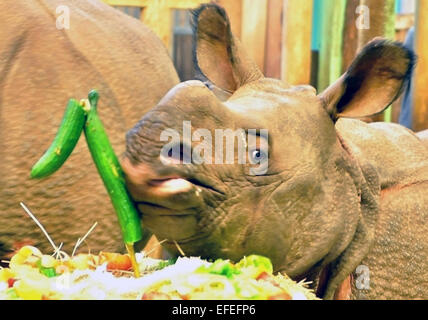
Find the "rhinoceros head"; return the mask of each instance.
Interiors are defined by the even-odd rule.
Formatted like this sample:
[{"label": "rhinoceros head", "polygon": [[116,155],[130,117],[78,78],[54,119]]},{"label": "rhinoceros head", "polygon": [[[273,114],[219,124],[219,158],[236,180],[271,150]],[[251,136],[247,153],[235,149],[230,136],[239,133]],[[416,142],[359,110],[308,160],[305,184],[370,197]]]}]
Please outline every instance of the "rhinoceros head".
[{"label": "rhinoceros head", "polygon": [[[318,96],[311,86],[289,86],[278,80],[265,78],[254,63],[243,52],[237,39],[231,34],[229,22],[223,10],[213,5],[206,5],[195,14],[196,60],[201,72],[217,88],[231,95],[224,103],[202,82],[194,80],[177,85],[127,133],[127,150],[122,160],[129,190],[141,212],[143,224],[153,232],[159,240],[168,239],[164,245],[175,252],[175,240],[187,255],[238,260],[246,255],[257,254],[268,256],[272,261],[276,270],[286,271],[293,278],[301,278],[333,261],[338,268],[341,263],[349,268],[355,267],[355,251],[367,252],[373,233],[373,226],[377,210],[375,183],[369,184],[335,129],[335,121],[340,117],[362,117],[380,112],[398,96],[412,64],[412,55],[398,44],[376,39],[366,47],[343,76],[334,84]],[[345,263],[341,262],[347,254],[351,257]]]}]

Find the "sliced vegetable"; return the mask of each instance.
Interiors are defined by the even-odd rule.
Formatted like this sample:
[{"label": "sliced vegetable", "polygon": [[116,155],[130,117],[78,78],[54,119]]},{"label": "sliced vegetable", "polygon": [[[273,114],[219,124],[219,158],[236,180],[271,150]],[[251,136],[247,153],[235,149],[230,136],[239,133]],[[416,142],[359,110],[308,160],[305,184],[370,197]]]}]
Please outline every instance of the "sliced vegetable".
[{"label": "sliced vegetable", "polygon": [[72,267],[73,269],[84,270],[85,270],[89,268],[89,262],[88,255],[84,254],[79,254],[75,256],[71,258],[72,259],[68,262],[71,268]]},{"label": "sliced vegetable", "polygon": [[274,295],[268,297],[268,300],[292,300],[292,298],[288,293],[284,292]]},{"label": "sliced vegetable", "polygon": [[176,258],[172,258],[174,259],[164,260],[161,261],[157,264],[156,269],[156,270],[160,270],[168,266],[175,264],[175,263],[177,259]]},{"label": "sliced vegetable", "polygon": [[256,255],[251,255],[247,257],[244,257],[240,262],[236,264],[237,269],[238,268],[248,276],[256,279],[258,277],[264,272],[269,273],[267,274],[272,274],[273,268],[271,261],[267,258],[262,256]]},{"label": "sliced vegetable", "polygon": [[43,255],[41,258],[40,262],[41,264],[44,268],[50,268],[55,267],[58,263],[58,261],[53,257],[49,255]]},{"label": "sliced vegetable", "polygon": [[13,278],[9,278],[7,282],[8,284],[8,288],[14,287],[13,286],[16,281],[17,280]]},{"label": "sliced vegetable", "polygon": [[18,296],[15,289],[13,288],[9,288],[6,292],[7,295],[9,299],[13,300],[18,299],[20,298]]},{"label": "sliced vegetable", "polygon": [[8,280],[15,277],[15,274],[8,268],[3,268],[1,269],[0,270],[0,281],[10,281]]},{"label": "sliced vegetable", "polygon": [[43,256],[39,249],[33,246],[24,246],[19,249],[18,254],[22,256],[27,258],[28,257],[32,255],[39,257]]},{"label": "sliced vegetable", "polygon": [[41,267],[40,270],[41,273],[49,278],[57,276],[55,269],[56,268],[47,268]]},{"label": "sliced vegetable", "polygon": [[128,255],[116,254],[116,256],[111,260],[107,263],[107,271],[121,270],[126,271],[130,270],[132,267],[131,259]]},{"label": "sliced vegetable", "polygon": [[50,278],[50,277],[54,277],[57,275],[55,269],[55,267],[44,267],[42,264],[42,259],[40,259],[37,263],[37,267],[39,268],[39,272],[44,275]]},{"label": "sliced vegetable", "polygon": [[229,278],[233,277],[233,275],[242,273],[228,260],[217,259],[215,262],[208,267],[202,266],[196,271],[199,272],[207,272],[213,274],[223,275]]},{"label": "sliced vegetable", "polygon": [[48,293],[48,289],[44,286],[38,285],[39,283],[35,281],[31,280],[20,280],[15,283],[14,288],[17,296],[25,300],[42,300],[42,296],[46,293]]},{"label": "sliced vegetable", "polygon": [[55,269],[56,274],[59,275],[66,273],[70,271],[70,268],[68,266],[64,265],[58,265]]},{"label": "sliced vegetable", "polygon": [[273,271],[273,267],[271,262],[269,258],[257,255],[251,255],[247,257],[244,257],[237,265],[238,268],[256,267],[262,269],[267,272],[270,273],[274,272]]},{"label": "sliced vegetable", "polygon": [[172,300],[170,296],[167,294],[155,292],[147,292],[149,293],[144,293],[142,297],[142,300]]},{"label": "sliced vegetable", "polygon": [[238,278],[233,281],[233,285],[236,291],[237,295],[245,299],[262,299],[263,297],[263,292],[262,288],[259,287],[257,281],[253,280],[254,279],[242,278]]},{"label": "sliced vegetable", "polygon": [[33,178],[43,178],[49,176],[59,169],[69,156],[75,147],[80,137],[85,121],[85,112],[79,102],[71,98],[68,103],[67,107],[60,126],[56,135],[50,147],[32,168],[30,176]]}]

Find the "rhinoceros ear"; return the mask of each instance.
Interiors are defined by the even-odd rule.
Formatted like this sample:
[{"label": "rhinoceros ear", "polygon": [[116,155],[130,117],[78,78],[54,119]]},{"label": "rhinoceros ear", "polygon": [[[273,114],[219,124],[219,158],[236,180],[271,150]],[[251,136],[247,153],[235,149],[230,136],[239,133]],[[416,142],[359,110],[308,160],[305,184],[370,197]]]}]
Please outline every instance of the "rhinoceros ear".
[{"label": "rhinoceros ear", "polygon": [[257,66],[245,53],[242,49],[239,40],[233,36],[228,18],[223,8],[213,4],[205,4],[193,12],[193,28],[195,39],[194,56],[195,64],[200,74],[221,89],[232,94],[237,89],[244,84],[258,79],[263,76]]},{"label": "rhinoceros ear", "polygon": [[414,54],[399,43],[377,38],[370,42],[361,52],[356,58],[345,74],[323,92],[319,96],[324,100],[327,110],[333,119],[340,117],[353,117],[358,118],[378,114],[384,110],[399,97],[405,84],[410,77],[415,62],[415,58]]}]

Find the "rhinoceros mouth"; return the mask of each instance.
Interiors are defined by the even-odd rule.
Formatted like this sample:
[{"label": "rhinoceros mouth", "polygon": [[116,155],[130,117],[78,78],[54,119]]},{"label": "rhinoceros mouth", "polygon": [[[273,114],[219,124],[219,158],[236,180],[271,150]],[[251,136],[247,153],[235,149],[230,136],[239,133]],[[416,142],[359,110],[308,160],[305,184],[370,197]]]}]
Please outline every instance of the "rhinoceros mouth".
[{"label": "rhinoceros mouth", "polygon": [[197,214],[204,202],[204,194],[209,193],[222,193],[210,185],[195,178],[184,178],[182,175],[173,175],[156,177],[146,182],[146,185],[138,188],[137,193],[132,185],[130,191],[135,194],[134,201],[142,215],[157,216],[188,216]]},{"label": "rhinoceros mouth", "polygon": [[[197,244],[203,243],[211,235],[207,234],[200,234],[192,236],[186,238],[178,239],[164,239],[163,245],[170,249],[174,249],[173,250],[177,248],[177,244],[179,246],[184,246],[191,245],[196,243]],[[183,250],[186,255],[189,254],[189,253],[186,247],[184,247]],[[199,252],[192,252],[192,255],[198,255],[200,256]]]},{"label": "rhinoceros mouth", "polygon": [[218,186],[210,179],[205,176],[200,175],[196,172],[192,170],[181,170],[177,168],[168,168],[160,171],[158,177],[154,177],[147,183],[151,186],[157,186],[175,181],[180,181],[181,178],[183,180],[180,182],[187,182],[195,187],[199,187],[223,196],[226,194],[224,190],[219,186]]},{"label": "rhinoceros mouth", "polygon": [[225,195],[225,193],[210,184],[206,183],[206,182],[196,178],[188,178],[187,181],[188,181],[193,184],[193,185],[198,186],[216,193],[218,194]]},{"label": "rhinoceros mouth", "polygon": [[145,201],[139,201],[134,203],[136,203],[140,212],[142,212],[144,216],[150,215],[163,216],[185,216],[194,215],[194,213],[190,212],[197,208],[192,206],[186,207],[182,207],[171,205],[168,206],[153,202]]},{"label": "rhinoceros mouth", "polygon": [[[155,187],[159,187],[164,185],[168,185],[172,188],[176,188],[177,191],[182,191],[178,189],[181,187],[184,189],[189,188],[190,190],[190,185],[203,188],[214,192],[220,194],[225,194],[216,188],[206,181],[202,181],[202,180],[194,177],[190,177],[185,175],[177,175],[164,178],[153,179],[148,182],[148,185]],[[187,190],[182,190],[185,191]]]}]

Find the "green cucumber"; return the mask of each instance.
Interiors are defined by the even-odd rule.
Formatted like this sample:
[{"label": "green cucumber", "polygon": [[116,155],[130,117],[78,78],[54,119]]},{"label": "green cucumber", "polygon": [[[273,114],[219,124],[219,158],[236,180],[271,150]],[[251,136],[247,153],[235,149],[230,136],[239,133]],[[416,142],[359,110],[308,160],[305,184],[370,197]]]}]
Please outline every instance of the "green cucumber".
[{"label": "green cucumber", "polygon": [[78,101],[73,99],[70,99],[66,108],[61,124],[55,137],[50,147],[32,168],[30,176],[32,178],[43,178],[49,176],[59,169],[67,159],[75,147],[79,139],[85,123],[85,111]]},{"label": "green cucumber", "polygon": [[[84,128],[85,137],[94,162],[108,192],[114,208],[116,212],[125,244],[132,244],[142,239],[142,230],[139,215],[126,189],[124,175],[121,167],[108,138],[97,112],[97,104],[99,97],[98,93],[94,89],[88,95],[90,107]],[[145,234],[145,238],[149,237],[149,234]]]}]

